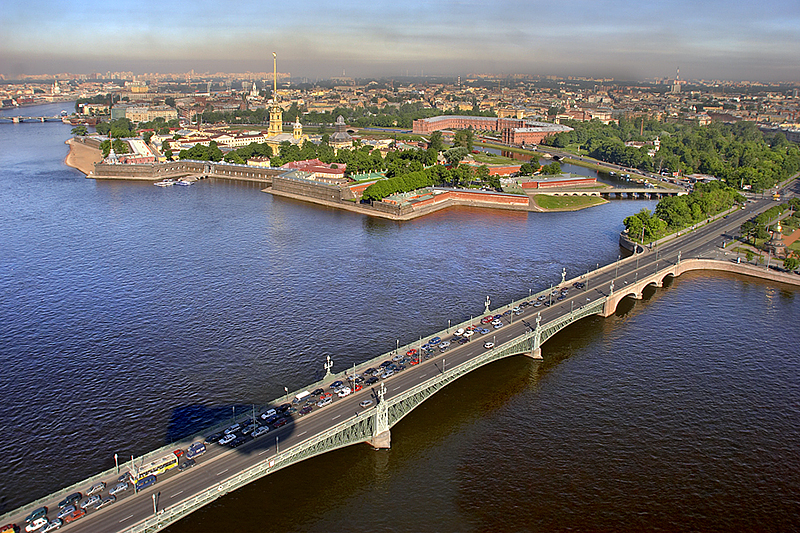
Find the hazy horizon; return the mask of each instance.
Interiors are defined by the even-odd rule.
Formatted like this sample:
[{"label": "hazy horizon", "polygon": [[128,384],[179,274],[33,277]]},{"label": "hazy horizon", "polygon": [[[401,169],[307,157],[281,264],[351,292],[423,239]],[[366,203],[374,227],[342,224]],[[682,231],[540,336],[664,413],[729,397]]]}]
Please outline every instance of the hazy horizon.
[{"label": "hazy horizon", "polygon": [[769,8],[743,0],[699,2],[652,2],[569,0],[557,4],[523,0],[423,2],[416,0],[401,3],[345,0],[331,4],[316,0],[265,6],[252,0],[233,3],[179,0],[168,2],[117,0],[113,3],[88,0],[78,5],[47,0],[32,0],[24,4],[6,5],[0,17],[5,31],[0,36],[0,72],[8,77],[31,74],[131,71],[135,73],[272,71],[272,51],[278,54],[279,70],[295,77],[324,78],[335,76],[369,77],[419,75],[463,76],[467,73],[611,77],[629,80],[673,76],[679,66],[682,79],[710,79],[800,82],[800,5],[797,1],[777,0]]}]

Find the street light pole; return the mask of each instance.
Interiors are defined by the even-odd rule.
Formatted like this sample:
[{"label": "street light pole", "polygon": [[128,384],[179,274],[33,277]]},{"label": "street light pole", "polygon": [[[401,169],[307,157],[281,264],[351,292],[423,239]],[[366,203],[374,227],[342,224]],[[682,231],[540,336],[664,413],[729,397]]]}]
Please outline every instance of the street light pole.
[{"label": "street light pole", "polygon": [[618,277],[619,264],[621,260],[621,254],[618,254],[618,259],[616,267],[615,276],[615,278]]},{"label": "street light pole", "polygon": [[152,496],[153,503],[154,515],[157,514],[156,493],[153,493]]},{"label": "street light pole", "polygon": [[116,453],[115,452],[114,456],[116,471],[118,475],[119,473],[118,454]]}]

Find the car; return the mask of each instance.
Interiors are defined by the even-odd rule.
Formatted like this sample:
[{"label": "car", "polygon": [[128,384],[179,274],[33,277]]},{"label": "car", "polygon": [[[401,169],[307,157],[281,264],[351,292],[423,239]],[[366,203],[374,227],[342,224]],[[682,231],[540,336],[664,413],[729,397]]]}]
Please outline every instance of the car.
[{"label": "car", "polygon": [[[256,438],[268,432],[270,428],[269,428],[268,424],[263,426],[256,426],[256,427],[251,434],[252,438]],[[308,408],[310,409],[310,405]]]},{"label": "car", "polygon": [[182,449],[177,449],[172,452],[172,453],[176,455],[176,457],[180,458],[184,453]]},{"label": "car", "polygon": [[464,334],[465,330],[464,328],[458,328],[454,333],[455,336],[460,336]]},{"label": "car", "polygon": [[357,392],[361,391],[363,387],[359,384],[356,384],[353,388],[353,392]]},{"label": "car", "polygon": [[542,295],[537,298],[537,301],[542,301],[546,300],[547,296],[546,295]]},{"label": "car", "polygon": [[63,508],[76,503],[82,498],[82,494],[80,492],[76,492],[69,495],[62,500],[58,505],[59,508]]},{"label": "car", "polygon": [[279,411],[283,411],[284,412],[291,408],[292,407],[290,403],[285,403],[281,405],[280,405],[278,409]]},{"label": "car", "polygon": [[417,354],[417,350],[413,348],[406,352],[406,356],[410,356],[409,357],[413,356]]},{"label": "car", "polygon": [[229,442],[229,447],[234,448],[236,448],[241,445],[247,442],[248,438],[244,436],[240,436],[235,439],[230,443]]},{"label": "car", "polygon": [[121,492],[128,490],[129,486],[130,485],[126,482],[121,482],[116,485],[110,489],[109,490],[109,494],[111,495],[115,495]]},{"label": "car", "polygon": [[362,373],[366,376],[374,376],[376,372],[377,372],[375,368],[370,367],[370,368],[367,369]]},{"label": "car", "polygon": [[241,427],[239,423],[235,423],[224,430],[224,435],[229,435],[240,429]]},{"label": "car", "polygon": [[481,324],[485,324],[490,323],[493,319],[495,317],[491,316],[485,316],[487,317],[483,317],[480,321]]},{"label": "car", "polygon": [[498,319],[496,319],[491,322],[492,325],[502,324],[502,320]]},{"label": "car", "polygon": [[187,459],[187,460],[183,462],[179,465],[179,469],[180,471],[184,471],[196,465],[196,461],[193,459]]},{"label": "car", "polygon": [[272,408],[261,414],[261,419],[266,419],[277,414],[277,410],[273,408]]},{"label": "car", "polygon": [[494,343],[490,341],[484,343],[484,348],[486,349],[490,349],[494,348]]},{"label": "car", "polygon": [[382,379],[386,379],[390,377],[394,374],[394,371],[392,370],[387,370],[380,376]]},{"label": "car", "polygon": [[349,387],[343,387],[337,394],[340,398],[344,398],[352,393],[352,389]]},{"label": "car", "polygon": [[469,338],[465,337],[461,337],[457,342],[461,345],[466,344],[468,341],[469,343]]},{"label": "car", "polygon": [[273,428],[276,429],[277,429],[287,424],[288,420],[284,418],[281,418],[273,424]]},{"label": "car", "polygon": [[373,403],[374,402],[370,399],[365,399],[367,400],[364,400],[359,403],[360,407],[365,408],[366,408],[372,405]]},{"label": "car", "polygon": [[537,308],[542,306],[542,302],[538,301],[533,304],[533,305],[536,309]]},{"label": "car", "polygon": [[475,332],[472,330],[468,330],[464,332],[463,336],[467,338],[468,340]]},{"label": "car", "polygon": [[86,515],[86,511],[81,509],[77,509],[64,517],[63,518],[64,523],[67,524],[72,522]]},{"label": "car", "polygon": [[495,329],[499,329],[503,327],[503,324],[501,323],[497,323],[493,325],[494,330]]},{"label": "car", "polygon": [[60,510],[58,514],[57,513],[57,518],[61,518],[62,519],[67,515],[71,513],[77,509],[78,508],[74,505],[68,505]]},{"label": "car", "polygon": [[86,494],[88,496],[101,492],[105,489],[106,485],[106,483],[101,481],[94,484],[90,487],[87,489]]},{"label": "car", "polygon": [[441,342],[441,338],[437,336],[429,340],[428,343],[429,345],[433,346]]},{"label": "car", "polygon": [[369,378],[365,381],[365,385],[371,385],[378,382],[379,380],[379,378],[375,376]]},{"label": "car", "polygon": [[46,517],[38,517],[26,525],[25,530],[26,532],[30,533],[39,529],[49,523]]},{"label": "car", "polygon": [[511,314],[511,310],[508,310],[506,311],[501,315],[506,316],[510,316]]},{"label": "car", "polygon": [[292,414],[297,412],[297,410],[295,407],[291,407],[284,412],[284,416],[288,416]]},{"label": "car", "polygon": [[29,523],[37,519],[37,518],[46,517],[48,511],[48,507],[40,507],[31,512],[26,518],[24,522]]},{"label": "car", "polygon": [[1,527],[0,528],[0,533],[18,533],[19,531],[18,526],[15,524],[8,524]]},{"label": "car", "polygon": [[157,479],[155,475],[148,475],[137,481],[135,487],[138,492],[156,483]]},{"label": "car", "polygon": [[305,405],[299,412],[299,416],[303,416],[313,411],[313,406],[311,405]]},{"label": "car", "polygon": [[392,357],[392,361],[396,362],[401,360],[405,356],[403,356],[399,354]]},{"label": "car", "polygon": [[205,453],[206,449],[205,445],[200,442],[196,442],[189,446],[186,453],[186,458],[189,459],[199,456]]},{"label": "car", "polygon": [[[206,444],[210,444],[216,442],[225,435],[221,432],[217,432],[206,437],[204,441]],[[122,479],[118,479],[118,481],[122,482]]]},{"label": "car", "polygon": [[558,302],[559,301],[563,301],[566,297],[563,293],[556,298]]},{"label": "car", "polygon": [[317,388],[310,394],[314,396],[319,396],[319,395],[324,393],[325,392],[324,389],[320,388]]},{"label": "car", "polygon": [[332,397],[332,393],[328,392],[326,392],[320,396],[320,399],[325,399],[330,398]]},{"label": "car", "polygon": [[116,501],[116,497],[112,495],[105,498],[104,498],[94,506],[95,510],[98,510],[102,508],[115,502]]},{"label": "car", "polygon": [[236,433],[230,433],[221,438],[218,442],[218,444],[223,445],[229,444],[231,442],[237,438],[235,434]]},{"label": "car", "polygon": [[440,352],[444,352],[449,350],[449,345],[447,346],[443,346],[440,348]]},{"label": "car", "polygon": [[44,526],[40,528],[39,533],[46,533],[57,530],[64,524],[63,520],[57,518],[50,521]]},{"label": "car", "polygon": [[342,381],[337,380],[330,385],[329,388],[334,389],[340,387],[344,384]]},{"label": "car", "polygon": [[[276,414],[265,419],[264,422],[269,425],[281,418],[281,416]],[[326,394],[330,395],[329,393]]]},{"label": "car", "polygon": [[383,362],[379,365],[382,369],[384,369],[392,364],[392,361],[388,360]]},{"label": "car", "polygon": [[80,508],[85,510],[88,506],[93,506],[101,500],[101,495],[95,494],[84,499],[80,504]]},{"label": "car", "polygon": [[482,335],[484,335],[490,332],[490,330],[486,328],[481,328],[477,331]]},{"label": "car", "polygon": [[329,395],[328,397],[322,399],[317,402],[317,406],[319,407],[323,407],[328,405],[332,403],[332,399]]},{"label": "car", "polygon": [[253,430],[256,426],[257,425],[252,423],[247,425],[242,429],[242,433],[245,435],[249,435]]},{"label": "car", "polygon": [[417,365],[419,363],[419,359],[417,358],[415,358],[410,361],[410,365]]},{"label": "car", "polygon": [[442,343],[438,346],[441,348],[445,348],[449,347],[451,343],[448,341],[443,341],[445,342],[440,342]]}]

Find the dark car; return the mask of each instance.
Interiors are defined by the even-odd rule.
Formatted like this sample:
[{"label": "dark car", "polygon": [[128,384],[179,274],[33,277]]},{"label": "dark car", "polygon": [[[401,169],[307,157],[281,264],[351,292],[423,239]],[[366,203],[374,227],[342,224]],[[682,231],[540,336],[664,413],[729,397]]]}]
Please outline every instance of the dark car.
[{"label": "dark car", "polygon": [[282,418],[281,416],[276,414],[277,415],[273,415],[265,419],[264,422],[267,424],[271,424],[278,420]]},{"label": "dark car", "polygon": [[59,508],[64,508],[70,505],[76,504],[77,502],[81,500],[82,496],[81,492],[77,492],[69,495],[61,501],[58,505]]},{"label": "dark car", "polygon": [[313,411],[313,405],[307,405],[300,409],[299,414],[301,416],[305,415]]},{"label": "dark car", "polygon": [[316,396],[317,396],[324,393],[325,392],[324,389],[320,388],[316,389],[310,394]]},{"label": "dark car", "polygon": [[179,468],[180,472],[188,469],[196,465],[196,461],[193,459],[189,459],[180,464]]},{"label": "dark car", "polygon": [[365,381],[365,385],[371,385],[378,382],[379,380],[379,378],[375,376],[372,376]]},{"label": "dark car", "polygon": [[149,475],[136,482],[135,487],[138,492],[156,483],[157,479],[155,475]]},{"label": "dark car", "polygon": [[31,512],[26,518],[24,522],[29,523],[39,518],[47,516],[48,508],[46,507],[40,507]]},{"label": "dark car", "polygon": [[363,372],[364,375],[373,375],[377,372],[375,368],[370,367]]},{"label": "dark car", "polygon": [[290,403],[284,403],[278,408],[279,410],[284,412],[291,408],[292,407]]},{"label": "dark car", "polygon": [[330,385],[329,388],[334,389],[343,385],[343,382],[338,380],[337,380]]},{"label": "dark car", "polygon": [[206,437],[204,442],[207,444],[215,443],[219,441],[224,435],[224,433],[222,432],[218,432],[213,434]]},{"label": "dark car", "polygon": [[388,360],[383,362],[379,365],[379,366],[384,369],[394,363],[391,362],[393,361]]},{"label": "dark car", "polygon": [[282,418],[278,420],[273,424],[273,428],[275,429],[279,428],[283,426],[288,422],[285,418]]}]

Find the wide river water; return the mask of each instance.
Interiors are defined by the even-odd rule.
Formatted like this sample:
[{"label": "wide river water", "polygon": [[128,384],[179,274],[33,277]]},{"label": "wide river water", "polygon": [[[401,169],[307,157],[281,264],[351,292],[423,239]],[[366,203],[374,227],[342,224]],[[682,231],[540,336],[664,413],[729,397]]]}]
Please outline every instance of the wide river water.
[{"label": "wide river water", "polygon": [[[545,214],[454,208],[405,223],[392,222],[269,196],[253,185],[207,180],[190,187],[158,188],[149,183],[92,181],[63,164],[70,127],[59,123],[0,124],[0,407],[0,514],[113,465],[113,453],[125,457],[155,448],[255,403],[262,403],[321,377],[326,354],[340,370],[457,321],[480,314],[487,294],[497,306],[559,281],[562,266],[571,276],[617,259],[621,219],[655,202],[622,200],[575,213]],[[351,446],[285,469],[222,498],[166,530],[172,533],[219,531],[797,531],[800,527],[800,298],[796,291],[755,279],[694,272],[636,302],[626,301],[610,319],[590,318],[568,328],[543,346],[543,364],[520,356],[489,365],[448,386],[392,429],[392,450],[376,452],[366,445]],[[71,103],[24,109],[18,113],[56,114]]]}]

